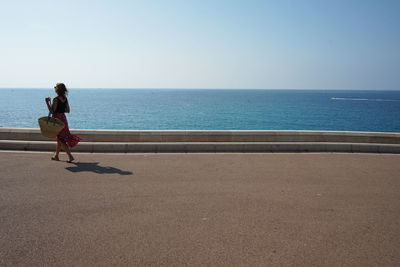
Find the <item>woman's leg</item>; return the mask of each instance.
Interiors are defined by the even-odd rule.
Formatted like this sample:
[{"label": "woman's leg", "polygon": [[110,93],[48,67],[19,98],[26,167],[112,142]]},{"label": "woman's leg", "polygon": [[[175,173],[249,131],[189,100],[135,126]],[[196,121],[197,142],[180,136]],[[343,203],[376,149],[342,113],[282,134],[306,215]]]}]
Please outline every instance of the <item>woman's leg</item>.
[{"label": "woman's leg", "polygon": [[57,158],[59,154],[61,149],[61,142],[59,141],[57,141],[57,144],[55,156],[57,156]]},{"label": "woman's leg", "polygon": [[54,155],[51,159],[54,160],[58,161],[59,159],[59,153],[61,149],[61,142],[57,140],[57,144],[56,151]]},{"label": "woman's leg", "polygon": [[63,148],[67,154],[69,158],[69,161],[72,161],[74,159],[67,144],[64,142],[61,143],[61,144]]}]

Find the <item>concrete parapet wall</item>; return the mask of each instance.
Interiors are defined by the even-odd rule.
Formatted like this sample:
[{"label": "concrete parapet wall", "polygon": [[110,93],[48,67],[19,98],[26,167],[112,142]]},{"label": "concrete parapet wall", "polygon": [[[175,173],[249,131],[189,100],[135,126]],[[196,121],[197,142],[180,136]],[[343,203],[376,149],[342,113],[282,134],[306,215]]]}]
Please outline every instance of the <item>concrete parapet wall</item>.
[{"label": "concrete parapet wall", "polygon": [[[400,133],[366,132],[332,131],[301,131],[289,130],[285,131],[265,130],[71,130],[71,132],[81,137],[86,142],[325,142],[358,143],[373,143],[400,144]],[[43,141],[48,141],[52,140],[41,135],[39,129],[31,128],[8,128],[0,127],[0,140],[20,140]]]},{"label": "concrete parapet wall", "polygon": [[[173,143],[169,142],[163,143],[133,143],[83,142],[71,150],[78,152],[108,152],[131,153],[162,153],[181,152],[185,153],[210,152],[279,152],[338,152],[381,153],[400,153],[400,145],[386,144],[344,143],[323,143],[301,142],[276,142],[278,143],[264,142],[251,143],[247,142],[232,142],[228,143],[218,142],[208,143],[210,142]],[[20,141],[0,140],[0,148],[4,150],[44,151],[55,151],[56,142],[40,141]]]},{"label": "concrete parapet wall", "polygon": [[[148,131],[134,130],[70,130],[84,140],[72,151],[81,152],[120,152],[124,153],[139,152],[268,152],[359,152],[382,153],[400,153],[400,133],[315,131],[258,131],[192,130],[183,131],[175,130]],[[41,135],[39,129],[19,128],[6,128],[0,127],[0,150],[54,151],[56,143],[53,139],[46,138]]]}]

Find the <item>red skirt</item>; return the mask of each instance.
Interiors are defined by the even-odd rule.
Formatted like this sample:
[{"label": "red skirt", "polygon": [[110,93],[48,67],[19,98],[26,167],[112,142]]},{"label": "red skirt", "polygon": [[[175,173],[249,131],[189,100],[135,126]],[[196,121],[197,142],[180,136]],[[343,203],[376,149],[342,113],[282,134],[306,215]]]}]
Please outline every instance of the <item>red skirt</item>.
[{"label": "red skirt", "polygon": [[67,120],[65,114],[63,113],[57,113],[52,116],[61,120],[62,120],[65,126],[64,127],[57,136],[57,141],[65,142],[69,147],[73,147],[77,145],[82,139],[79,137],[70,133]]}]

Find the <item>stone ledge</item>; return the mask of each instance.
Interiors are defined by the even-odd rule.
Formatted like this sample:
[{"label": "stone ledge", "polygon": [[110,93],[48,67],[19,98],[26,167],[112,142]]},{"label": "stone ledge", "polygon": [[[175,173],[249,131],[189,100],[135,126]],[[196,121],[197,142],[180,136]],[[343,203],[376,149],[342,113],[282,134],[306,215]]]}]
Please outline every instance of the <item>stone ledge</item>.
[{"label": "stone ledge", "polygon": [[[400,133],[376,132],[360,132],[338,131],[300,131],[284,130],[280,131],[272,130],[88,130],[72,129],[71,132],[80,136],[87,142],[190,142],[286,142],[327,142],[350,143],[369,143],[392,144],[400,144]],[[42,136],[39,129],[31,128],[8,128],[0,127],[0,140],[13,140],[48,141],[52,140]]]},{"label": "stone ledge", "polygon": [[[248,142],[152,142],[143,143],[137,142],[120,143],[122,142],[83,142],[71,150],[75,152],[103,152],[126,153],[161,153],[170,152],[185,153],[208,152],[242,152],[246,153],[257,152],[336,152],[379,153],[400,153],[400,145],[394,144],[378,144],[348,143],[307,142],[256,142],[252,143]],[[5,150],[43,151],[55,151],[56,142],[40,141],[28,141],[0,140],[0,149]]]}]

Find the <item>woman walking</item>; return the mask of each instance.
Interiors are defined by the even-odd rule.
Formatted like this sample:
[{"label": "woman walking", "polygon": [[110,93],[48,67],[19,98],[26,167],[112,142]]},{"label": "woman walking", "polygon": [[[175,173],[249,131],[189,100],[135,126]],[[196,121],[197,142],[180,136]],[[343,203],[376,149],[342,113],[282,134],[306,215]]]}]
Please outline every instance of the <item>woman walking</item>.
[{"label": "woman walking", "polygon": [[50,100],[50,96],[45,99],[48,109],[52,113],[52,117],[60,119],[64,124],[65,126],[57,136],[57,145],[55,155],[50,159],[58,161],[59,159],[59,153],[62,147],[68,155],[68,163],[71,163],[74,159],[71,153],[69,148],[73,147],[79,143],[82,139],[79,137],[70,133],[67,120],[65,114],[70,112],[70,109],[66,95],[67,95],[68,91],[66,87],[63,83],[57,83],[54,88],[57,95],[53,100],[52,106]]}]

